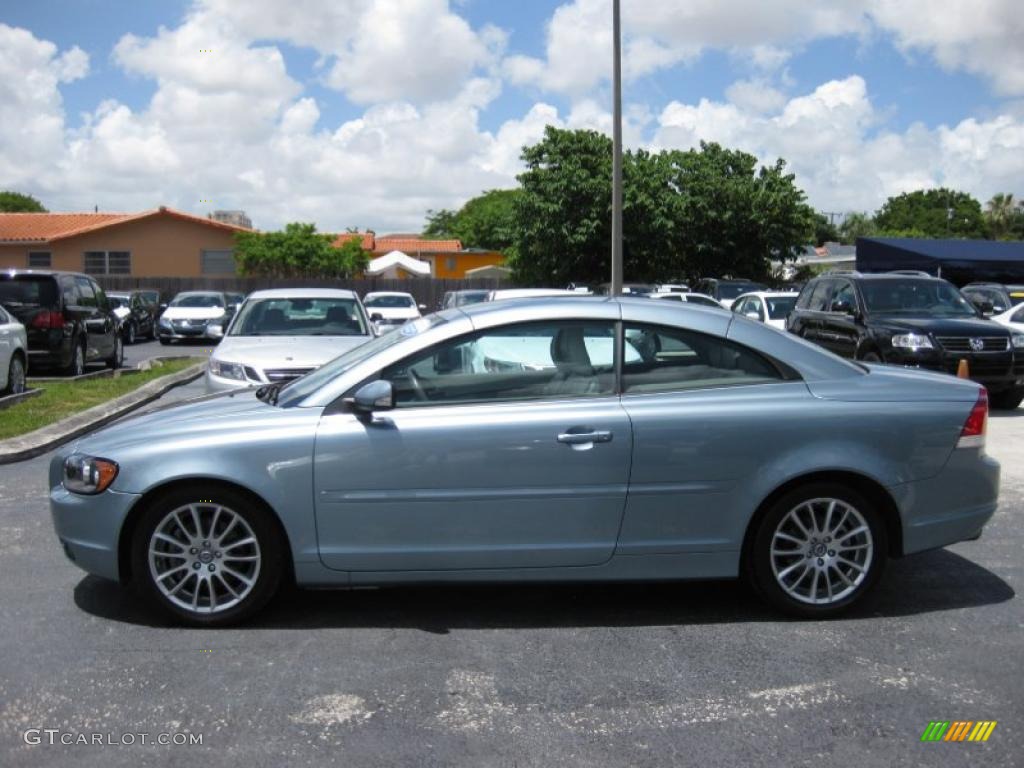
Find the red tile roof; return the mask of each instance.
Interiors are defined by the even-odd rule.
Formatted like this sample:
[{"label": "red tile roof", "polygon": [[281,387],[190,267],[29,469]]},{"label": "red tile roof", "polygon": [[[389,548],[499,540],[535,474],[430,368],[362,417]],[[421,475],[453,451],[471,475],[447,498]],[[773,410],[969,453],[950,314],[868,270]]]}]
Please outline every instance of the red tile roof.
[{"label": "red tile roof", "polygon": [[0,213],[0,243],[46,243],[71,237],[99,229],[152,216],[164,215],[232,231],[249,231],[245,228],[163,207],[138,213]]},{"label": "red tile roof", "polygon": [[398,250],[410,254],[414,254],[418,252],[456,252],[462,250],[462,242],[456,239],[446,240],[432,240],[420,238],[400,238],[378,237],[373,250],[377,252],[389,252],[393,250]]},{"label": "red tile roof", "polygon": [[361,245],[364,250],[373,250],[375,237],[373,232],[367,232],[365,233],[345,233],[338,235],[332,243],[332,246],[339,247],[348,241],[355,239],[361,239]]}]

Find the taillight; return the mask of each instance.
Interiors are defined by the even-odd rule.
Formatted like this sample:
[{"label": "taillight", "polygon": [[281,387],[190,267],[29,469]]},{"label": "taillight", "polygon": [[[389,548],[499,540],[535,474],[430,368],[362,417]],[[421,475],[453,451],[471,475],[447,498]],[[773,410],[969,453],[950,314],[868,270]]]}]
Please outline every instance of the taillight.
[{"label": "taillight", "polygon": [[58,311],[42,311],[35,316],[32,321],[31,326],[37,329],[59,329],[64,327],[64,318],[62,312]]},{"label": "taillight", "polygon": [[981,388],[978,398],[964,424],[957,444],[957,448],[978,447],[984,448],[988,413],[989,412],[987,389]]}]

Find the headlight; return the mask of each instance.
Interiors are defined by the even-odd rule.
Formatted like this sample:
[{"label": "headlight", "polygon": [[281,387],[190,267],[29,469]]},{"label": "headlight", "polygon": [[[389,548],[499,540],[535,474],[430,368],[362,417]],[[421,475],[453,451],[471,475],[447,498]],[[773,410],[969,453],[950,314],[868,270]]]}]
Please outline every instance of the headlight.
[{"label": "headlight", "polygon": [[933,345],[930,339],[927,335],[912,333],[895,335],[891,338],[891,343],[894,348],[899,348],[915,350],[920,349],[932,349]]},{"label": "headlight", "polygon": [[63,485],[68,490],[75,493],[91,495],[101,493],[109,487],[118,474],[118,464],[112,461],[76,453],[68,456],[64,463]]},{"label": "headlight", "polygon": [[1012,339],[1012,345],[1014,349],[1024,349],[1024,334],[1013,334]]},{"label": "headlight", "polygon": [[212,358],[209,363],[209,369],[212,374],[220,377],[242,381],[247,380],[242,364],[220,361]]}]

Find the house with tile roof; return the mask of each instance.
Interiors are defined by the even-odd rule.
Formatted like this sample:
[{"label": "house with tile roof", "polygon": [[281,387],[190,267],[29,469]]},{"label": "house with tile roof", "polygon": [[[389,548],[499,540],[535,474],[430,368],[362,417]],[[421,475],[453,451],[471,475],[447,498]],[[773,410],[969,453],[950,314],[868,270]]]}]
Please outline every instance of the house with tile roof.
[{"label": "house with tile roof", "polygon": [[156,277],[230,276],[236,274],[233,256],[235,232],[250,231],[245,227],[178,211],[162,206],[155,209],[134,213],[0,213],[0,268],[33,268],[75,271],[98,276],[117,275]]},{"label": "house with tile roof", "polygon": [[430,264],[429,277],[449,279],[465,279],[469,270],[502,265],[505,257],[499,252],[481,249],[464,248],[459,239],[436,240],[427,239],[415,234],[400,233],[379,235],[371,231],[363,233],[345,233],[337,236],[333,243],[336,247],[351,239],[361,238],[362,247],[371,252],[371,260],[397,252],[417,261]]}]

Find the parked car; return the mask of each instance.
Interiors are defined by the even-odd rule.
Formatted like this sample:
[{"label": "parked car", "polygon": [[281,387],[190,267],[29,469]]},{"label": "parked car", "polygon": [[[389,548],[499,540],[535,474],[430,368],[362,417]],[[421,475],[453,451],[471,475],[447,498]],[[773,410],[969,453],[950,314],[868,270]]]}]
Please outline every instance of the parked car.
[{"label": "parked car", "polygon": [[786,318],[794,308],[799,294],[795,292],[782,292],[760,291],[741,295],[734,300],[731,309],[735,312],[781,330],[786,330]]},{"label": "parked car", "polygon": [[993,407],[1011,409],[1024,401],[1024,335],[982,317],[979,311],[949,282],[923,274],[864,274],[854,273],[831,273],[807,281],[787,322],[788,331],[821,345],[842,356],[871,363],[880,362],[957,374],[961,359],[967,361],[971,378],[987,387]]},{"label": "parked car", "polygon": [[426,307],[422,305],[418,305],[411,294],[402,292],[369,292],[363,298],[363,304],[375,325],[378,331],[385,332],[396,328],[411,319],[418,318]]},{"label": "parked car", "polygon": [[469,290],[451,291],[445,292],[440,308],[445,309],[473,304],[486,301],[490,292],[488,289],[471,289]]},{"label": "parked car", "polygon": [[357,294],[350,290],[297,288],[256,291],[249,296],[210,358],[206,374],[206,383],[209,391],[233,389],[287,381],[302,376],[346,351],[373,339],[371,326]]},{"label": "parked car", "polygon": [[[489,302],[436,313],[349,351],[300,379],[196,400],[122,421],[57,452],[49,467],[50,503],[55,530],[70,561],[96,576],[138,583],[149,600],[187,623],[210,626],[241,621],[265,605],[286,578],[300,585],[350,587],[415,582],[608,581],[746,577],[777,608],[804,617],[833,617],[861,601],[881,578],[886,560],[977,537],[997,507],[999,464],[985,454],[986,392],[975,383],[930,372],[855,364],[727,311],[630,298],[550,297],[539,300]],[[530,365],[513,363],[529,349]]]},{"label": "parked car", "polygon": [[979,308],[984,307],[988,314],[1000,314],[1024,302],[1024,285],[1010,285],[994,283],[975,282],[962,287],[961,292]]},{"label": "parked car", "polygon": [[133,345],[138,338],[156,339],[157,335],[157,307],[143,298],[142,293],[138,291],[129,292],[107,292],[107,298],[120,323],[124,343]]},{"label": "parked car", "polygon": [[165,345],[182,340],[219,340],[223,335],[225,327],[230,323],[233,312],[229,307],[230,301],[224,293],[212,291],[192,291],[178,293],[161,315],[157,324],[160,343]]},{"label": "parked car", "polygon": [[996,322],[1018,332],[1024,332],[1024,306],[1017,305],[1002,313],[992,316],[991,319]]},{"label": "parked car", "polygon": [[123,363],[123,346],[118,319],[111,308],[104,291],[91,277],[79,273],[44,270],[11,270],[0,272],[0,304],[24,326],[27,333],[29,365],[32,369],[58,369],[70,375],[82,375],[87,363],[95,361],[105,362],[109,367],[116,368]]},{"label": "parked car", "polygon": [[691,291],[690,287],[686,284],[680,283],[664,283],[653,286],[653,292],[658,293],[687,293]]},{"label": "parked car", "polygon": [[144,301],[151,305],[155,308],[154,313],[157,318],[166,307],[162,303],[162,299],[160,291],[155,289],[141,289],[137,291]]},{"label": "parked car", "polygon": [[741,278],[706,278],[698,281],[695,287],[695,291],[712,297],[727,309],[731,308],[732,302],[739,296],[746,293],[769,290],[766,285]]},{"label": "parked car", "polygon": [[719,308],[723,308],[721,304],[711,297],[703,294],[692,292],[656,292],[648,295],[649,298],[669,301],[674,302],[681,302],[714,307]]},{"label": "parked car", "polygon": [[0,307],[0,395],[20,394],[25,391],[28,360],[28,348],[26,328],[2,307]]},{"label": "parked car", "polygon": [[[656,289],[653,285],[641,283],[623,283],[622,288],[622,295],[633,296],[647,296]],[[603,283],[597,287],[595,294],[609,296],[611,289],[611,283]]]}]

